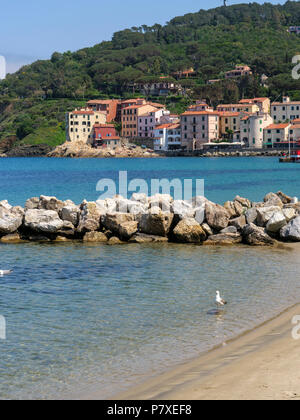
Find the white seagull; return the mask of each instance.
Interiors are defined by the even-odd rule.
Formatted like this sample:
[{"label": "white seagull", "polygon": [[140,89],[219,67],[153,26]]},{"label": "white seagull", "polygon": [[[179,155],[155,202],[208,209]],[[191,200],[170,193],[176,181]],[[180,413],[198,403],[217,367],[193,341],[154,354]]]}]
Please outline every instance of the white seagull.
[{"label": "white seagull", "polygon": [[224,299],[221,298],[220,293],[218,290],[216,293],[216,303],[219,307],[220,304],[220,306],[224,306],[228,304],[227,303]]},{"label": "white seagull", "polygon": [[14,270],[0,270],[0,276],[3,277],[5,275],[11,274],[13,271]]}]

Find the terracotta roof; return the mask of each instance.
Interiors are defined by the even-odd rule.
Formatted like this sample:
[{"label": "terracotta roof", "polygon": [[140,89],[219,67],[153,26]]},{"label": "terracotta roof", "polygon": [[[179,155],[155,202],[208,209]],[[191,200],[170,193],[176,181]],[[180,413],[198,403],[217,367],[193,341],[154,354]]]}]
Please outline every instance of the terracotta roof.
[{"label": "terracotta roof", "polygon": [[214,112],[204,111],[187,111],[184,113],[180,115],[185,116],[191,115],[189,116],[198,115],[213,115],[218,116],[219,114],[219,112],[215,111]]},{"label": "terracotta roof", "polygon": [[107,100],[91,100],[86,103],[89,104],[110,104],[112,102],[116,102],[120,103],[120,100],[114,99],[111,99]]},{"label": "terracotta roof", "polygon": [[220,111],[218,112],[219,116],[230,117],[237,117],[241,114],[238,112],[222,111]]},{"label": "terracotta roof", "polygon": [[105,124],[95,123],[94,126],[96,128],[115,128],[115,125],[113,124]]},{"label": "terracotta roof", "polygon": [[109,136],[99,139],[95,139],[100,141],[107,140],[118,140],[121,138],[118,136]]},{"label": "terracotta roof", "polygon": [[167,124],[163,124],[155,127],[155,129],[166,129],[164,128],[169,129],[175,129],[180,128],[180,124],[169,123]]},{"label": "terracotta roof", "polygon": [[291,129],[300,129],[300,124],[293,124],[291,127]]},{"label": "terracotta roof", "polygon": [[93,115],[94,113],[94,111],[83,110],[79,111],[80,110],[71,112],[71,114],[82,115]]},{"label": "terracotta roof", "polygon": [[272,124],[266,127],[265,129],[282,129],[286,128],[291,124],[287,123],[284,123],[280,124]]},{"label": "terracotta roof", "polygon": [[275,102],[271,103],[272,106],[276,105],[274,106],[282,105],[280,106],[293,105],[300,105],[300,101],[292,101],[288,102]]}]

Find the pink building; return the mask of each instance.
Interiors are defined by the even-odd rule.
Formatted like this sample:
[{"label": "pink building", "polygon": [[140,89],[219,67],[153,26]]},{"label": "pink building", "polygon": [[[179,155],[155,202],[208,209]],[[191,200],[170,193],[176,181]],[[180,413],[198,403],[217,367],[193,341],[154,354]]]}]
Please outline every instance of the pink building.
[{"label": "pink building", "polygon": [[138,137],[143,137],[141,138],[148,137],[154,137],[154,130],[157,125],[161,123],[161,118],[165,115],[170,115],[169,111],[167,111],[163,109],[155,109],[151,111],[141,115],[138,118]]},{"label": "pink building", "polygon": [[214,141],[219,138],[219,116],[218,112],[208,111],[189,111],[189,110],[181,115],[181,141],[182,147],[188,150],[194,150],[202,148],[204,143],[209,143]]}]

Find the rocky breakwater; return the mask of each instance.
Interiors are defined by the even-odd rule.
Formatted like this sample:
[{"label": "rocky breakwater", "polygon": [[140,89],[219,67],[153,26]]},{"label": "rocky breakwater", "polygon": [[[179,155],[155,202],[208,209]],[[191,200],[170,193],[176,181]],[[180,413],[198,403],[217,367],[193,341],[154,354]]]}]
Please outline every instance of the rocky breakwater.
[{"label": "rocky breakwater", "polygon": [[55,197],[40,196],[28,199],[24,208],[17,206],[13,207],[6,201],[0,201],[0,243],[17,243],[26,241],[53,242],[81,241],[87,243],[105,243],[113,245],[127,243],[145,243],[168,242],[210,245],[224,245],[245,244],[255,246],[272,246],[282,242],[300,241],[300,204],[297,199],[288,196],[281,192],[267,194],[262,202],[252,202],[246,198],[238,196],[222,205],[217,204],[199,196],[188,201],[174,200],[168,195],[159,194],[149,197],[143,194],[133,194],[130,200],[118,196],[94,202],[83,201],[79,206],[69,200],[63,202]]},{"label": "rocky breakwater", "polygon": [[122,142],[122,144],[113,148],[93,148],[89,145],[83,142],[66,142],[62,145],[58,146],[52,151],[47,154],[47,157],[60,157],[83,158],[109,158],[113,157],[120,158],[132,157],[137,158],[142,158],[159,157],[159,155],[155,153],[150,149],[144,149],[137,146],[129,145],[125,142]]}]

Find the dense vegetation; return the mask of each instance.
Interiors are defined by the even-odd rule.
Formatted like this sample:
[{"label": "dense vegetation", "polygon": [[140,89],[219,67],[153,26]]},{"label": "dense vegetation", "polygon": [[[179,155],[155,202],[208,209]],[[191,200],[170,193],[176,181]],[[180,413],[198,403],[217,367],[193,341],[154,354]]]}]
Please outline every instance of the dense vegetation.
[{"label": "dense vegetation", "polygon": [[[149,80],[158,80],[161,75],[171,76],[174,72],[192,67],[196,70],[195,78],[181,81],[187,94],[184,98],[172,97],[165,99],[172,111],[181,111],[192,100],[197,97],[205,98],[214,105],[220,101],[235,102],[242,97],[268,95],[274,100],[282,94],[289,94],[295,99],[300,99],[300,82],[291,78],[292,57],[300,52],[300,37],[286,32],[289,26],[300,25],[300,2],[289,2],[284,5],[260,4],[243,4],[227,7],[222,7],[174,18],[164,26],[159,25],[135,27],[115,33],[111,40],[73,53],[69,52],[62,54],[55,52],[50,60],[38,61],[21,69],[0,83],[0,139],[15,133],[20,141],[37,142],[39,137],[46,133],[55,132],[46,141],[55,144],[63,140],[64,111],[87,98],[109,97],[127,97],[139,93],[133,90],[133,83]],[[250,65],[255,73],[252,77],[241,79],[238,83],[225,81],[211,86],[206,84],[209,79],[224,78],[224,72],[241,63]],[[260,78],[263,73],[268,76],[267,88],[261,86]]]}]

